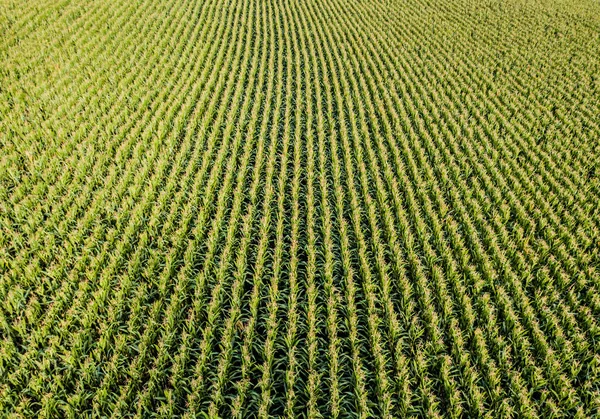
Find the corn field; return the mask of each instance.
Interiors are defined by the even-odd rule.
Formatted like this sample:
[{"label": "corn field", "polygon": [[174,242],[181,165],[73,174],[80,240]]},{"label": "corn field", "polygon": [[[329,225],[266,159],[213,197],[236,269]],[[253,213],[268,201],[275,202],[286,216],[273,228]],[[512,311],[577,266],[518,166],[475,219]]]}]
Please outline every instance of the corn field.
[{"label": "corn field", "polygon": [[600,415],[600,3],[593,0],[163,0],[0,0],[0,417],[120,417],[497,418],[589,418]]}]

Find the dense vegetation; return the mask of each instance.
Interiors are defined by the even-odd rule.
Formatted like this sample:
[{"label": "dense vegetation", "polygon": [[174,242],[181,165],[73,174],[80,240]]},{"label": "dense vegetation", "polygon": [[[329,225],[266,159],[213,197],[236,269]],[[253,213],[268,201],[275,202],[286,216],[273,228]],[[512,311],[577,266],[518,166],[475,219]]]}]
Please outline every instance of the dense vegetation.
[{"label": "dense vegetation", "polygon": [[320,417],[591,417],[600,413],[600,4],[591,0],[289,0],[194,0],[0,0],[0,416],[5,417],[148,417],[265,417],[274,415]]}]

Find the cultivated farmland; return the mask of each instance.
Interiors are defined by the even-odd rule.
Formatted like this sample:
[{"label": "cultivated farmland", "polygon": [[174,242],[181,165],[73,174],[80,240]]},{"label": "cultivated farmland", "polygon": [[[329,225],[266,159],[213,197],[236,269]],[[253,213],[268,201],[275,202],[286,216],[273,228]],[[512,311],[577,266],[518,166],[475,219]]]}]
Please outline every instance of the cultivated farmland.
[{"label": "cultivated farmland", "polygon": [[311,417],[586,418],[600,415],[600,3],[592,0],[113,0],[0,0],[0,417]]}]

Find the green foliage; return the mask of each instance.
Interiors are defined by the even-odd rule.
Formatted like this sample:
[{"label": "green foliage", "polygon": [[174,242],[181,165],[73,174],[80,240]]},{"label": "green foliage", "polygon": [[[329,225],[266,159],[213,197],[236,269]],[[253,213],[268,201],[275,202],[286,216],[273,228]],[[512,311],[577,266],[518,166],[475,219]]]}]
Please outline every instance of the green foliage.
[{"label": "green foliage", "polygon": [[600,416],[600,6],[591,0],[535,1],[314,0],[92,1],[0,0],[0,301],[0,417],[387,417],[582,418]]}]

